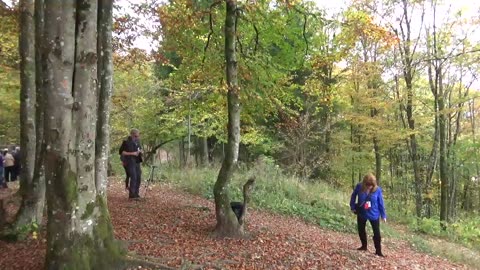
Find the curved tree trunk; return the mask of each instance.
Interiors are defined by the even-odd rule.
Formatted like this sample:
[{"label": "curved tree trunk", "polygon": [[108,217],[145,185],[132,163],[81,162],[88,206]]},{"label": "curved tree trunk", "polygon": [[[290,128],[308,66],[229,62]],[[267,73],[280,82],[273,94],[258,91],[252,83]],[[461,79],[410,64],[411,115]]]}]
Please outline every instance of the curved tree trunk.
[{"label": "curved tree trunk", "polygon": [[240,137],[240,109],[239,90],[237,74],[236,48],[235,44],[236,28],[235,24],[236,18],[236,0],[226,0],[225,41],[226,72],[228,91],[228,142],[225,151],[225,155],[214,189],[216,213],[216,218],[217,222],[215,232],[219,236],[239,236],[244,234],[243,225],[240,225],[235,215],[230,206],[230,201],[227,188],[228,184],[231,179],[233,172],[238,160],[238,156]]},{"label": "curved tree trunk", "polygon": [[45,192],[45,184],[43,174],[43,156],[41,151],[43,142],[43,126],[42,85],[42,78],[40,64],[40,44],[37,42],[40,38],[43,28],[43,2],[39,0],[21,0],[20,5],[21,14],[20,17],[20,25],[21,29],[20,38],[20,51],[21,61],[20,65],[21,73],[21,158],[22,173],[20,179],[20,193],[22,197],[22,203],[13,226],[15,231],[18,231],[29,224],[34,223],[40,224],[42,220],[43,215]]},{"label": "curved tree trunk", "polygon": [[[98,114],[97,105],[98,100],[97,85],[97,56],[102,56],[101,52],[97,52],[97,23],[98,11],[97,0],[65,0],[60,2],[55,0],[46,0],[45,13],[45,41],[48,46],[46,62],[46,75],[48,79],[46,83],[45,136],[47,145],[45,162],[46,168],[48,215],[46,269],[118,269],[123,261],[123,251],[113,237],[113,232],[106,203],[104,188],[107,178],[96,172],[105,168],[96,166],[96,147],[109,149],[107,145],[97,145],[96,136]],[[98,174],[104,178],[95,178]],[[104,144],[105,139],[98,142]],[[102,1],[100,7],[106,2]]]}]

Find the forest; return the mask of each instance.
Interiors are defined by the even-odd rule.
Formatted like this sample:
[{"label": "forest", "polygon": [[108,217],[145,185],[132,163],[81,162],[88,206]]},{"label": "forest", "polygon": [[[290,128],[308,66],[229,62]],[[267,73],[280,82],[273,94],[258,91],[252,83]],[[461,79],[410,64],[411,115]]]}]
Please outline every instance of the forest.
[{"label": "forest", "polygon": [[[31,248],[39,249],[29,264],[0,258],[0,268],[17,270],[41,264],[44,269],[134,269],[137,265],[153,269],[304,269],[364,269],[437,269],[477,269],[480,264],[480,147],[479,137],[480,89],[480,4],[474,1],[390,0],[313,1],[307,0],[114,0],[30,0],[0,1],[0,149],[21,149],[19,181],[8,182],[9,189],[0,189],[0,254],[21,254]],[[349,206],[351,192],[371,172],[382,190],[389,221],[381,225],[387,257],[383,259],[343,250],[357,246],[357,221]],[[125,173],[118,150],[133,128],[138,129],[143,151],[141,201],[129,200],[124,188]],[[181,226],[187,221],[201,233],[202,245],[192,236],[161,226]],[[122,212],[134,217],[139,208],[145,212],[142,220],[130,219],[126,224]],[[239,216],[231,208],[233,201],[241,201],[244,212]],[[136,224],[145,224],[144,236],[135,236]],[[232,255],[225,250],[238,249],[248,255]],[[180,253],[181,244],[197,248]],[[288,235],[290,222],[300,230]],[[328,248],[319,243],[338,243]],[[236,245],[228,239],[242,239]],[[302,243],[319,241],[307,247]]]}]

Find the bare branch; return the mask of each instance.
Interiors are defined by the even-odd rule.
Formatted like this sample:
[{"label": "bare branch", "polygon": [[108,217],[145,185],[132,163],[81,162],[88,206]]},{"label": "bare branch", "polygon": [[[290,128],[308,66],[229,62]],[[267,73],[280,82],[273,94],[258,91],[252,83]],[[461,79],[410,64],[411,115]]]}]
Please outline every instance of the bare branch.
[{"label": "bare branch", "polygon": [[202,60],[202,64],[204,63],[206,56],[207,49],[208,49],[211,38],[214,32],[213,29],[213,25],[212,10],[214,7],[222,3],[222,1],[216,1],[210,5],[209,12],[209,31],[206,44],[204,48],[204,55]]}]

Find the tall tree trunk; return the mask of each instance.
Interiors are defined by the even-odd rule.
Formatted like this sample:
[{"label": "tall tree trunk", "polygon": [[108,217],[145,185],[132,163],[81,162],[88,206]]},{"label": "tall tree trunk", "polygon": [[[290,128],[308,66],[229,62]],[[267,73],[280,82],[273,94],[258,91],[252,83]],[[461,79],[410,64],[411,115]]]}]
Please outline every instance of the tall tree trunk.
[{"label": "tall tree trunk", "polygon": [[[429,63],[427,67],[428,77],[430,89],[434,97],[434,110],[435,114],[434,129],[434,140],[431,151],[430,155],[429,164],[427,170],[426,187],[425,189],[427,194],[428,194],[426,202],[426,215],[429,219],[432,214],[432,201],[433,203],[432,179],[438,160],[438,153],[440,136],[439,129],[438,103],[438,99],[436,98],[438,94],[437,84],[433,74],[432,65]],[[428,30],[427,33],[427,50],[431,50],[430,40]]]},{"label": "tall tree trunk", "polygon": [[441,187],[440,208],[440,220],[442,228],[446,229],[446,223],[448,220],[448,194],[449,180],[447,158],[447,128],[446,126],[447,122],[445,108],[445,96],[443,84],[443,79],[442,64],[443,60],[439,59],[439,45],[437,41],[436,22],[436,6],[434,3],[433,8],[433,44],[430,46],[430,36],[427,31],[427,49],[431,56],[432,60],[429,61],[429,66],[433,67],[434,74],[431,75],[434,77],[434,86],[436,95],[434,97],[438,106],[438,112],[437,110],[439,125],[438,124],[439,140],[439,166]]},{"label": "tall tree trunk", "polygon": [[412,163],[415,189],[415,201],[416,215],[419,219],[422,214],[422,203],[423,181],[421,177],[419,161],[418,146],[417,139],[415,133],[414,105],[413,80],[413,76],[415,71],[412,65],[414,52],[412,52],[411,29],[411,20],[410,15],[408,12],[409,8],[409,4],[407,0],[403,0],[403,13],[404,19],[402,19],[400,24],[402,43],[400,47],[403,75],[406,84],[407,94],[407,103],[405,108],[406,112],[408,128],[410,132],[409,138],[407,141],[407,148],[409,152]]},{"label": "tall tree trunk", "polygon": [[[475,111],[475,99],[472,99],[472,101],[469,105],[471,119],[472,139],[472,144],[476,146],[476,138]],[[475,164],[476,171],[475,169],[475,174],[476,178],[480,177],[480,166],[477,161]],[[478,151],[475,151],[475,160],[478,161]],[[478,205],[480,209],[480,189],[478,191],[479,203]],[[473,202],[474,197],[472,193],[472,197],[471,199]],[[478,186],[480,187],[480,182],[477,181],[479,184]],[[473,186],[475,187],[475,183]]]},{"label": "tall tree trunk", "polygon": [[20,76],[21,82],[20,105],[20,137],[21,155],[22,173],[21,177],[20,190],[22,194],[26,194],[25,189],[31,186],[33,175],[35,160],[36,141],[35,120],[36,89],[35,56],[35,34],[34,11],[34,0],[22,0],[20,3],[20,52]]},{"label": "tall tree trunk", "polygon": [[442,71],[441,67],[435,68],[435,76],[438,83],[438,97],[437,95],[438,102],[439,124],[439,135],[440,157],[439,169],[440,169],[441,192],[440,213],[440,220],[445,227],[444,223],[448,221],[448,192],[449,182],[448,175],[447,152],[447,140],[446,136],[447,130],[446,123],[447,121],[445,113],[444,95],[442,77]]},{"label": "tall tree trunk", "polygon": [[97,25],[98,29],[97,52],[97,56],[98,60],[97,64],[98,90],[98,117],[97,122],[95,151],[96,161],[96,170],[95,181],[98,192],[106,199],[105,192],[106,192],[108,172],[109,142],[110,101],[112,96],[113,80],[112,39],[113,1],[107,0],[98,0],[98,12]]},{"label": "tall tree trunk", "polygon": [[[102,55],[97,50],[97,19],[98,13],[96,0],[65,0],[60,2],[55,0],[45,0],[45,41],[48,46],[46,65],[47,81],[46,85],[45,134],[47,147],[45,164],[46,168],[48,215],[46,269],[117,269],[122,262],[123,252],[115,241],[104,194],[102,188],[105,184],[106,178],[96,180],[97,170],[95,158],[97,115],[97,55]],[[105,143],[104,139],[98,143]],[[108,149],[108,145],[101,146]]]},{"label": "tall tree trunk", "polygon": [[43,28],[43,1],[23,0],[20,3],[20,25],[21,29],[20,34],[20,51],[21,61],[20,63],[21,75],[21,162],[22,170],[20,186],[20,193],[22,197],[22,203],[13,226],[15,231],[17,231],[29,224],[34,223],[40,224],[42,220],[43,214],[45,191],[45,184],[43,176],[43,157],[42,153],[43,135],[42,77],[41,73],[40,60],[41,44],[40,46],[41,35]]},{"label": "tall tree trunk", "polygon": [[231,208],[229,196],[227,188],[228,184],[231,179],[233,172],[238,160],[238,156],[240,137],[240,104],[239,93],[240,89],[238,84],[237,71],[236,48],[235,40],[236,34],[236,14],[237,4],[236,0],[225,0],[226,4],[225,35],[225,46],[226,72],[228,91],[227,97],[228,103],[228,142],[225,151],[225,156],[216,182],[214,187],[214,191],[217,223],[215,231],[218,236],[239,236],[244,234],[244,225],[240,224]]}]

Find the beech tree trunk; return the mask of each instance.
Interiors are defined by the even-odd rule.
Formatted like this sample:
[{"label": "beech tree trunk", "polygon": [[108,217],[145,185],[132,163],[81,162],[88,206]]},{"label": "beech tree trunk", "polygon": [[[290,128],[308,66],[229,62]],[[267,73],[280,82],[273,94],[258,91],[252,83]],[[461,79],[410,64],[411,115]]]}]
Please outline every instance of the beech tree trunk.
[{"label": "beech tree trunk", "polygon": [[109,134],[110,106],[110,102],[112,94],[113,82],[112,37],[112,21],[113,1],[109,0],[99,0],[98,13],[98,22],[97,20],[98,32],[97,48],[98,68],[97,72],[99,93],[98,96],[98,114],[95,149],[96,165],[96,171],[95,180],[97,191],[103,196],[105,195],[107,183],[108,171],[109,141],[110,133]]},{"label": "beech tree trunk", "polygon": [[43,156],[42,152],[43,136],[42,76],[40,62],[41,45],[39,41],[43,28],[43,1],[23,0],[20,3],[20,45],[21,95],[20,99],[21,105],[20,122],[21,120],[21,129],[20,133],[21,139],[21,160],[22,172],[20,178],[20,193],[22,197],[22,203],[13,225],[14,231],[18,231],[31,223],[41,224],[43,216],[45,193],[45,185],[43,171]]},{"label": "beech tree trunk", "polygon": [[[47,54],[44,60],[46,65],[45,120],[46,156],[45,160],[46,170],[48,215],[46,269],[118,269],[123,262],[124,253],[114,238],[105,198],[106,175],[99,171],[104,170],[104,162],[97,163],[96,149],[108,149],[107,141],[103,138],[97,142],[97,120],[103,129],[105,119],[97,115],[101,106],[97,107],[98,97],[107,96],[101,101],[108,102],[109,94],[99,94],[97,90],[97,75],[97,57],[105,57],[105,53],[97,50],[97,17],[101,24],[112,24],[102,16],[102,10],[99,17],[98,8],[105,9],[112,8],[105,0],[98,5],[96,0],[45,0],[45,41]],[[103,84],[99,91],[111,91]],[[108,33],[99,40],[110,38]]]},{"label": "beech tree trunk", "polygon": [[240,111],[239,88],[237,74],[236,45],[235,46],[236,28],[236,12],[237,4],[236,0],[226,0],[225,41],[226,74],[228,90],[227,98],[228,102],[228,140],[224,158],[222,164],[214,189],[216,213],[216,218],[217,222],[215,232],[219,236],[240,236],[244,234],[243,225],[240,224],[231,208],[229,196],[227,188],[228,184],[231,179],[233,172],[238,160],[238,156],[240,137]]}]

